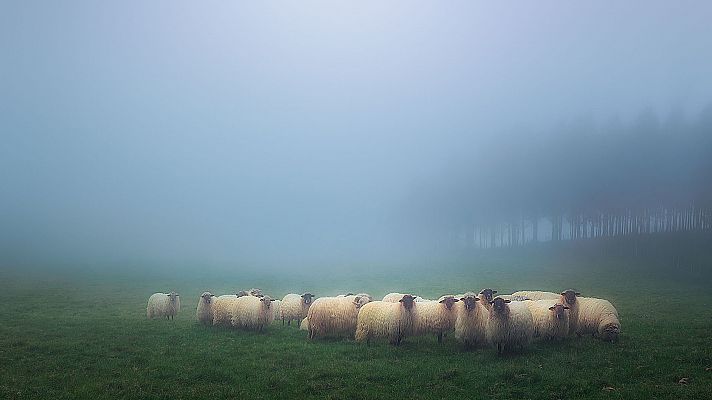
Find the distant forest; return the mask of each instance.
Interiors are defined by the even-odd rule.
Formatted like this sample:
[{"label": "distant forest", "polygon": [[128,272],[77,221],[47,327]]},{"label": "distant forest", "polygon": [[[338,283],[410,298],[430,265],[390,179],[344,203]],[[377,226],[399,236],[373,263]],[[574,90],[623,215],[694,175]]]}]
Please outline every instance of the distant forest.
[{"label": "distant forest", "polygon": [[448,178],[438,177],[422,183],[413,195],[416,219],[438,234],[438,240],[476,248],[516,247],[538,242],[625,236],[669,232],[712,231],[712,105],[690,120],[676,110],[662,119],[651,110],[644,111],[632,122],[623,124],[617,117],[601,124],[583,118],[539,135],[521,134],[502,135],[485,146],[473,149],[473,157],[447,173]]}]

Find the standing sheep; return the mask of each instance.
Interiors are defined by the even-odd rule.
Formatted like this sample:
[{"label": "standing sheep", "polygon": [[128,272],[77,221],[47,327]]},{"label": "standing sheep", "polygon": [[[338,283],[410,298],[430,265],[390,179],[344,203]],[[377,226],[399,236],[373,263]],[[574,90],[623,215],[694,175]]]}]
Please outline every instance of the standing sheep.
[{"label": "standing sheep", "polygon": [[486,331],[487,340],[492,346],[497,348],[498,354],[502,354],[502,352],[515,348],[522,350],[531,343],[534,332],[533,319],[528,307],[521,302],[514,302],[497,297],[492,302],[492,308],[487,322]]},{"label": "standing sheep", "polygon": [[569,329],[568,334],[571,335],[576,331],[576,326],[578,322],[579,305],[576,298],[582,294],[572,289],[568,289],[558,294],[550,292],[534,291],[523,291],[515,292],[513,295],[525,296],[532,300],[558,300],[563,305],[569,307]]},{"label": "standing sheep", "polygon": [[281,308],[281,300],[274,300],[271,307],[273,310],[274,316],[274,320],[278,320],[280,318]]},{"label": "standing sheep", "polygon": [[363,306],[371,301],[371,296],[366,294],[361,294],[357,295],[347,295],[343,297],[325,297],[315,300],[309,309],[307,317],[302,323],[305,327],[300,329],[309,330],[309,339],[314,339],[320,337],[335,336],[336,337],[340,336],[353,337],[355,333],[358,319],[359,311]]},{"label": "standing sheep", "polygon": [[148,301],[146,314],[149,319],[164,317],[172,319],[177,315],[180,310],[180,299],[178,294],[174,292],[167,293],[155,293],[149,297]]},{"label": "standing sheep", "polygon": [[[382,301],[387,302],[396,303],[400,301],[405,294],[393,292],[386,295],[384,297]],[[423,298],[419,296],[415,296],[414,301],[417,302],[432,301]]]},{"label": "standing sheep", "polygon": [[209,325],[213,323],[213,313],[212,308],[214,295],[209,292],[205,292],[199,297],[196,313],[196,319],[201,323]]},{"label": "standing sheep", "polygon": [[473,293],[469,292],[460,297],[461,302],[456,305],[455,338],[464,344],[465,348],[468,349],[479,346],[486,343],[486,327],[489,316],[489,312],[480,299]]},{"label": "standing sheep", "polygon": [[271,308],[271,304],[275,300],[266,295],[261,297],[251,296],[247,296],[239,297],[231,306],[233,309],[231,322],[233,326],[241,329],[262,331],[264,327],[272,323],[274,319],[274,314]]},{"label": "standing sheep", "polygon": [[621,326],[617,310],[609,301],[603,299],[578,297],[579,310],[576,331],[577,335],[591,334],[595,337],[598,337],[605,341],[615,342],[620,334]]},{"label": "standing sheep", "polygon": [[230,326],[232,317],[233,307],[238,298],[250,297],[252,296],[225,295],[222,295],[213,299],[212,309],[213,317],[213,325]]},{"label": "standing sheep", "polygon": [[560,294],[552,293],[554,292],[538,291],[517,291],[510,296],[518,296],[521,298],[525,298],[531,300],[557,300],[560,298]]},{"label": "standing sheep", "polygon": [[414,335],[422,335],[432,333],[436,335],[438,343],[442,343],[443,333],[454,330],[454,326],[456,317],[456,313],[453,305],[460,300],[451,295],[446,295],[435,301],[429,301],[419,302],[415,308],[413,322],[414,320]]},{"label": "standing sheep", "polygon": [[542,337],[548,340],[557,339],[562,339],[569,335],[569,307],[562,304],[556,300],[534,300],[532,301],[524,301],[524,303],[529,309],[532,315],[534,327],[534,338]]},{"label": "standing sheep", "polygon": [[414,296],[406,294],[399,301],[395,303],[380,301],[369,302],[360,309],[357,320],[357,327],[355,336],[355,340],[360,342],[365,341],[369,344],[371,339],[380,338],[387,338],[392,345],[399,345],[404,337],[412,334],[413,330],[413,322]]},{"label": "standing sheep", "polygon": [[291,325],[292,320],[300,321],[306,317],[314,295],[310,293],[305,293],[301,295],[295,294],[288,294],[282,299],[280,309],[280,314],[282,321],[283,326],[286,319],[287,325]]}]

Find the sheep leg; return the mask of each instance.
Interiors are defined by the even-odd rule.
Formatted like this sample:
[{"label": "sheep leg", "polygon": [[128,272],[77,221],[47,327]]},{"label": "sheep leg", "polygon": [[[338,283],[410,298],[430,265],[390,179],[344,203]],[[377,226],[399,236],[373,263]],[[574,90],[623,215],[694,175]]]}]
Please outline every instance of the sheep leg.
[{"label": "sheep leg", "polygon": [[288,319],[287,325],[290,326],[291,326],[291,319]]},{"label": "sheep leg", "polygon": [[498,343],[497,346],[498,355],[501,355],[502,353],[502,348],[501,343]]},{"label": "sheep leg", "polygon": [[442,343],[443,337],[443,333],[441,332],[437,334],[438,343]]},{"label": "sheep leg", "polygon": [[285,319],[283,318],[281,318],[282,324],[284,327],[285,323]]}]

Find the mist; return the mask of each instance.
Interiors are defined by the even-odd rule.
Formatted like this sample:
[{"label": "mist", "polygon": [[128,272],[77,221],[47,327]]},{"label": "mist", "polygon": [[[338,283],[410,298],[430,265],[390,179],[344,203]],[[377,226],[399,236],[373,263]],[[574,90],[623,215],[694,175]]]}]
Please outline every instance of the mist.
[{"label": "mist", "polygon": [[698,209],[701,229],[710,229],[712,150],[712,37],[709,33],[712,4],[701,2],[597,2],[593,5],[549,2],[511,6],[478,2],[292,2],[261,4],[165,2],[125,2],[113,5],[75,1],[58,4],[27,1],[3,5],[0,14],[0,188],[0,263],[5,265],[184,266],[231,269],[407,264],[454,247],[482,247],[475,230],[507,222],[526,214],[545,225],[552,215],[572,215],[582,209]]}]

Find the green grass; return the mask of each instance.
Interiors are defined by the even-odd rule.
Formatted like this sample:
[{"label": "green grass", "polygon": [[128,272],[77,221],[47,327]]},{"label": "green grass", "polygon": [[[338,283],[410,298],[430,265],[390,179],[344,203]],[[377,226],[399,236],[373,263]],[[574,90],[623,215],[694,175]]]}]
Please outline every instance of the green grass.
[{"label": "green grass", "polygon": [[[112,274],[1,270],[0,277],[0,399],[110,399],[123,398],[170,399],[199,398],[307,398],[364,399],[393,398],[427,399],[458,398],[536,399],[585,398],[597,399],[706,398],[712,397],[712,296],[709,281],[661,278],[642,273],[626,265],[566,265],[526,263],[491,263],[444,265],[418,273],[404,269],[384,273],[352,271],[348,274],[273,276],[262,275],[229,277],[214,275]],[[573,339],[560,343],[536,342],[525,354],[499,357],[489,348],[465,353],[450,335],[441,346],[434,337],[410,338],[398,349],[381,342],[369,347],[346,340],[307,341],[305,332],[275,324],[263,334],[200,326],[193,320],[198,294],[207,289],[221,293],[256,286],[278,296],[307,289],[321,296],[343,291],[367,291],[379,297],[389,291],[411,291],[426,297],[491,286],[504,293],[527,288],[559,289],[572,286],[591,296],[607,297],[619,308],[623,327],[620,341],[614,345],[589,338]],[[183,304],[182,312],[174,321],[145,319],[145,301],[153,291],[179,290]],[[678,383],[681,378],[689,378],[689,384]]]}]

